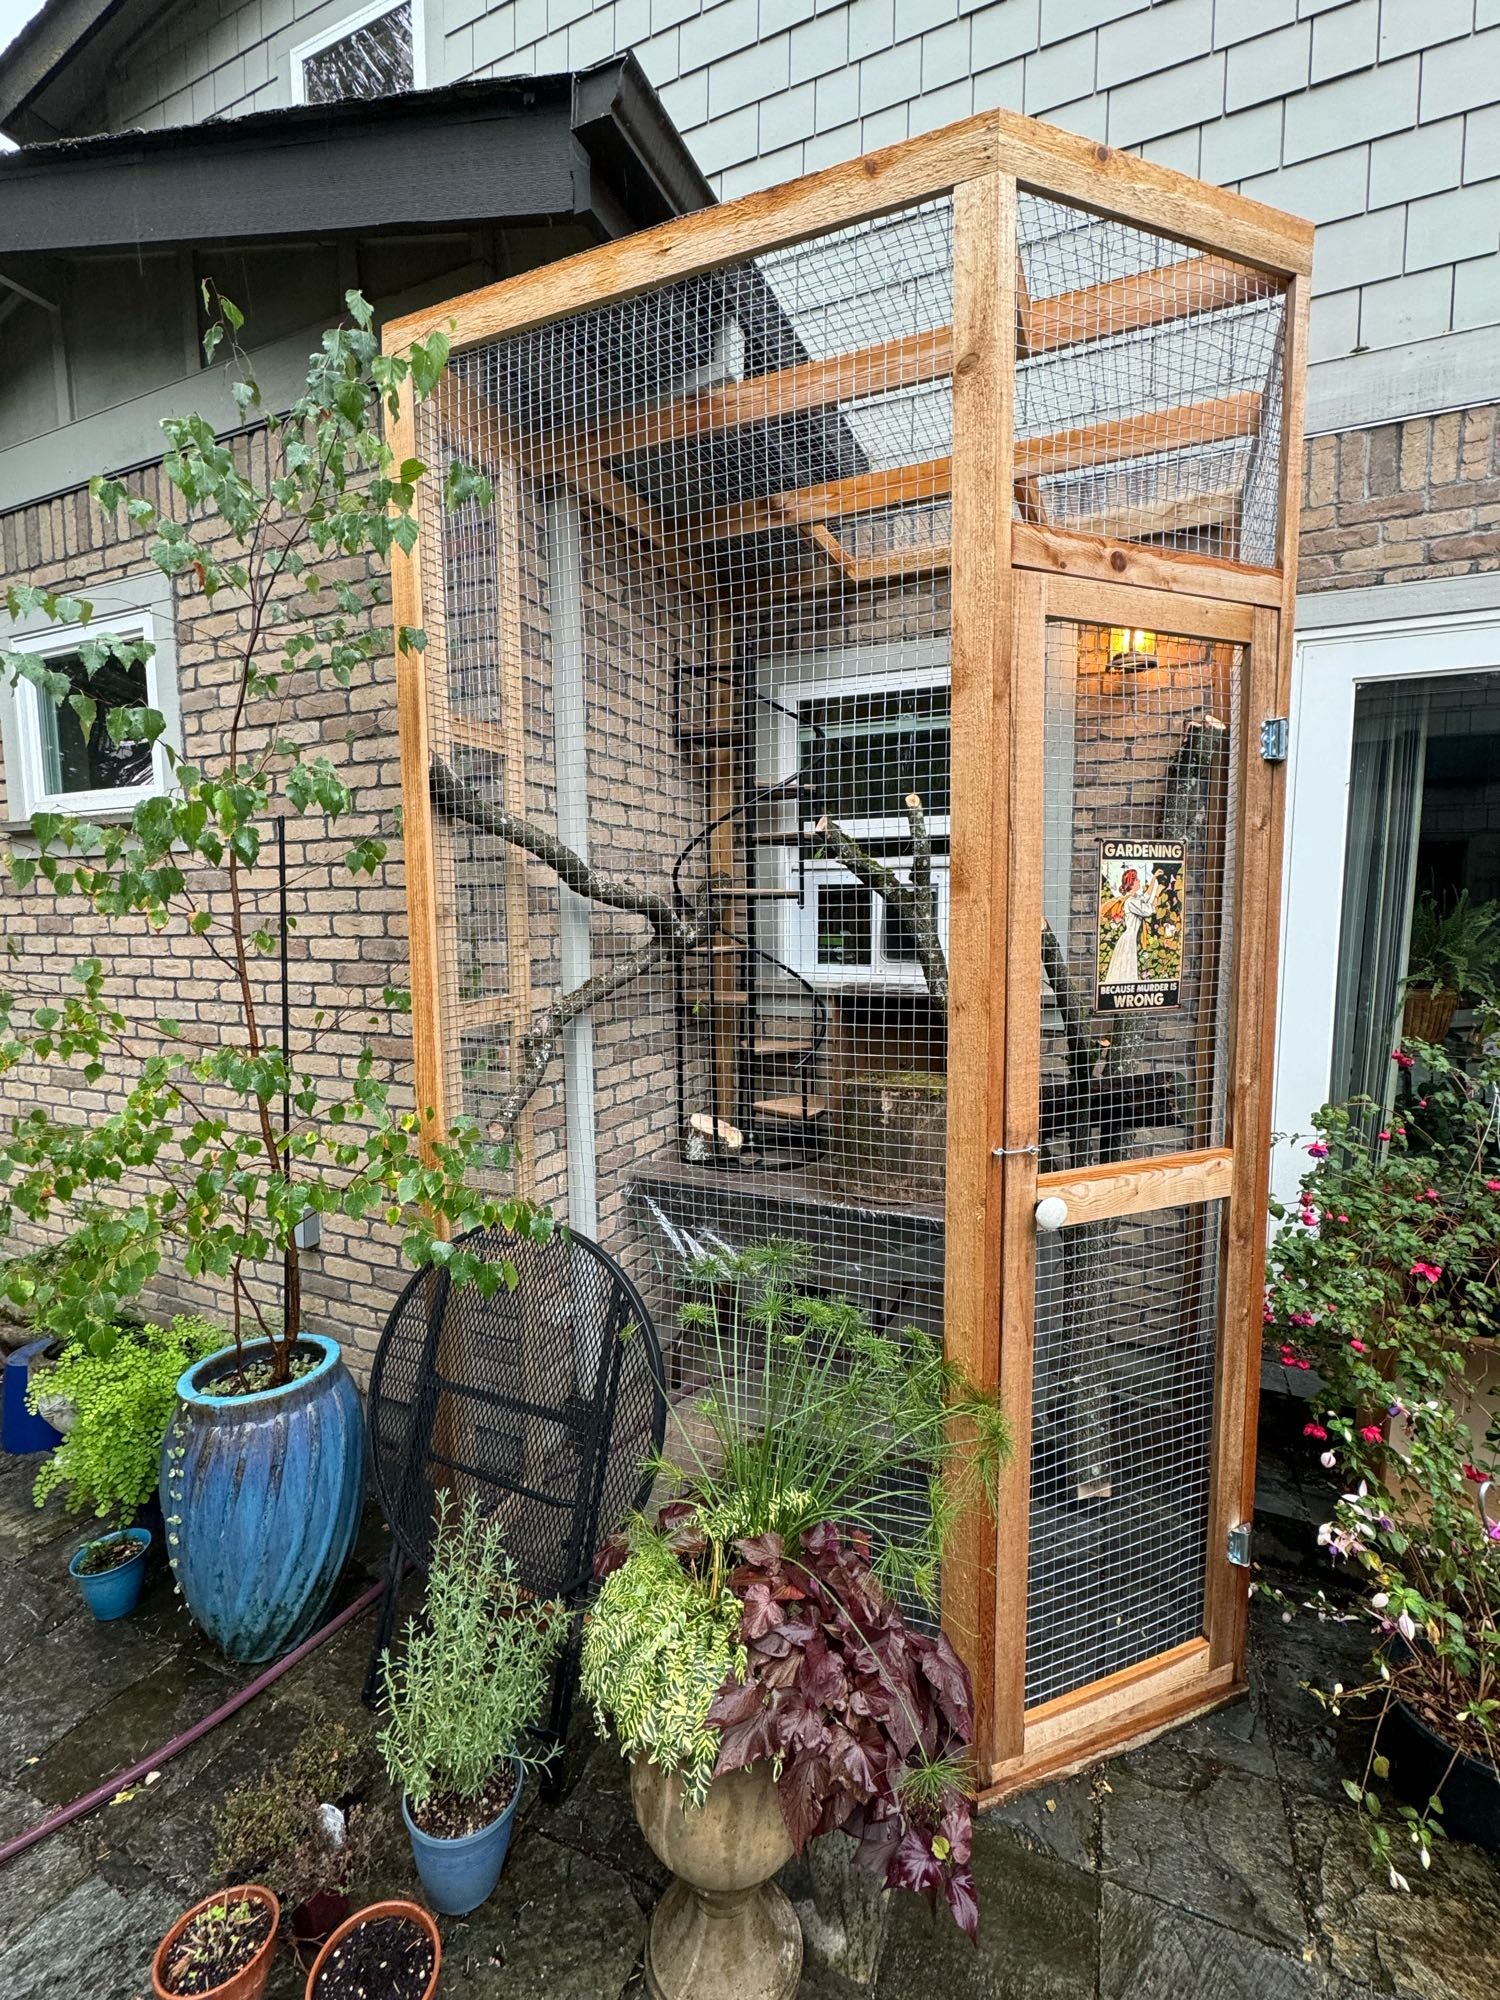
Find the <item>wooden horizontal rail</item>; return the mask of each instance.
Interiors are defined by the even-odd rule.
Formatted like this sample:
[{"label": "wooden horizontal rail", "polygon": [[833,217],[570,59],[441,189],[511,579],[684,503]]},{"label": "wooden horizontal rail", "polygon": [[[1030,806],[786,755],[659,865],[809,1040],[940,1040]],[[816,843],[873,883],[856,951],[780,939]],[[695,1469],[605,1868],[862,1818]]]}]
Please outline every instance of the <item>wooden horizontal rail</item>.
[{"label": "wooden horizontal rail", "polygon": [[452,743],[504,754],[508,746],[504,729],[497,723],[459,714],[450,714],[447,719],[446,734]]},{"label": "wooden horizontal rail", "polygon": [[1045,616],[1114,627],[1125,626],[1146,628],[1164,636],[1250,645],[1259,608],[1255,603],[1224,599],[1216,595],[1189,596],[1177,587],[1175,566],[1161,588],[1144,587],[1117,579],[1103,581],[1080,575],[1049,574],[1045,583]]},{"label": "wooden horizontal rail", "polygon": [[1040,1173],[1037,1178],[1037,1196],[1059,1196],[1067,1202],[1067,1225],[1103,1220],[1227,1198],[1232,1190],[1234,1158],[1232,1147],[1162,1156],[1149,1162],[1125,1161],[1086,1169]]},{"label": "wooden horizontal rail", "polygon": [[1025,1718],[1022,1754],[993,1764],[979,1801],[989,1805],[1046,1777],[1058,1778],[1100,1757],[1144,1741],[1185,1716],[1215,1707],[1243,1691],[1244,1681],[1229,1664],[1213,1666],[1206,1638],[1199,1638],[1154,1659],[1033,1710]]},{"label": "wooden horizontal rail", "polygon": [[[847,353],[803,363],[631,412],[596,430],[573,432],[543,449],[547,464],[564,474],[583,459],[599,464],[676,443],[924,385],[952,374],[952,328],[941,327],[895,338]],[[1024,313],[1023,353],[1032,357],[1066,346],[1152,327],[1196,313],[1218,310],[1265,295],[1265,277],[1259,272],[1206,256],[1030,302]]]},{"label": "wooden horizontal rail", "polygon": [[759,499],[735,503],[701,516],[693,524],[694,535],[706,543],[738,539],[878,509],[948,497],[951,487],[951,459],[941,458],[784,491]]},{"label": "wooden horizontal rail", "polygon": [[1271,295],[1262,272],[1208,256],[1198,256],[1065,293],[1031,299],[1023,318],[1023,354],[1033,356],[1059,348],[1153,327],[1190,315],[1222,310]]},{"label": "wooden horizontal rail", "polygon": [[[1254,433],[1259,423],[1261,398],[1257,392],[1244,393],[1015,442],[1013,475],[1018,480],[1160,454]],[[862,512],[947,497],[951,489],[951,460],[944,457],[882,471],[870,472],[733,504],[699,517],[691,529],[704,543],[737,539]]]},{"label": "wooden horizontal rail", "polygon": [[697,437],[707,436],[921,385],[948,376],[952,365],[952,330],[944,327],[879,343],[865,349],[805,363],[629,413],[599,430],[569,433],[550,453],[551,462],[564,472],[582,456],[601,463]]},{"label": "wooden horizontal rail", "polygon": [[1015,440],[1015,475],[1037,477],[1188,448],[1255,434],[1259,427],[1261,399],[1259,392],[1242,393],[1081,427],[1040,437]]},{"label": "wooden horizontal rail", "polygon": [[517,1002],[512,994],[482,996],[458,1002],[454,1011],[459,1032],[469,1032],[491,1026],[513,1024],[517,1011]]},{"label": "wooden horizontal rail", "polygon": [[992,111],[724,205],[702,210],[387,322],[383,335],[386,352],[398,352],[440,330],[450,334],[456,349],[632,296],[657,285],[766,253],[937,196],[963,183],[998,172],[1013,176],[1028,189],[1106,216],[1115,216],[1218,256],[1244,259],[1279,276],[1310,274],[1313,231],[1309,222],[1107,146],[1012,112]]},{"label": "wooden horizontal rail", "polygon": [[[1075,576],[1103,582],[1132,585],[1276,608],[1283,588],[1280,571],[1236,564],[1191,552],[1142,547],[1122,539],[1078,533],[1070,529],[1018,523],[1013,527],[1012,556],[1014,566],[1042,571],[1055,576]],[[1192,525],[1194,517],[1186,513],[1174,522],[1178,528]],[[1186,504],[1173,502],[1173,511]]]}]

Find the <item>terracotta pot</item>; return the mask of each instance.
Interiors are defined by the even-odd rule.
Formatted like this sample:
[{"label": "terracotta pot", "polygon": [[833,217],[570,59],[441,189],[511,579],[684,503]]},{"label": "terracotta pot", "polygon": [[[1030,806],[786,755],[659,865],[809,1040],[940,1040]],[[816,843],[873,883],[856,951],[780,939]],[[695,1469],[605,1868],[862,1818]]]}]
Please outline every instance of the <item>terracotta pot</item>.
[{"label": "terracotta pot", "polygon": [[291,1911],[289,1920],[293,1937],[301,1943],[316,1944],[324,1940],[351,1915],[349,1897],[342,1891],[325,1889],[316,1892],[299,1904]]},{"label": "terracotta pot", "polygon": [[1446,1037],[1459,1003],[1460,994],[1441,988],[1413,988],[1408,990],[1403,1007],[1402,1037],[1440,1045]]},{"label": "terracotta pot", "polygon": [[344,1939],[365,1923],[391,1917],[405,1918],[417,1924],[428,1937],[433,1947],[434,1959],[431,1975],[421,2000],[432,2000],[437,1991],[442,1959],[441,1938],[435,1918],[422,1906],[402,1898],[377,1902],[361,1909],[339,1926],[321,1948],[308,1975],[304,2000],[315,2000],[318,1978],[326,1962]]},{"label": "terracotta pot", "polygon": [[235,1885],[204,1897],[180,1917],[159,1943],[152,1965],[152,1989],[157,2000],[181,2000],[163,1981],[172,1950],[191,1920],[208,1907],[221,1902],[250,1899],[270,1908],[272,1929],[257,1954],[233,1976],[197,2000],[259,2000],[266,1987],[279,1930],[280,1905],[273,1892],[259,1884]]},{"label": "terracotta pot", "polygon": [[803,1952],[800,1924],[788,1899],[771,1878],[793,1857],[769,1763],[763,1762],[714,1780],[700,1810],[684,1805],[680,1779],[642,1758],[631,1764],[631,1791],[637,1818],[647,1842],[675,1877],[653,1913],[646,1949],[645,1980],[653,2000],[790,2000],[800,1981]]}]

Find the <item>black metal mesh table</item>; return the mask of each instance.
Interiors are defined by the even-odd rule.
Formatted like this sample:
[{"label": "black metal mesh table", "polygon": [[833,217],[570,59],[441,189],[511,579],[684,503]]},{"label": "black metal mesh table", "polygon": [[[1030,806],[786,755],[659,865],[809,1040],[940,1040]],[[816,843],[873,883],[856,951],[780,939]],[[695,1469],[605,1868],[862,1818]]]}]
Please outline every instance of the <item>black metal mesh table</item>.
[{"label": "black metal mesh table", "polygon": [[[367,1416],[374,1483],[393,1538],[391,1566],[365,1692],[373,1696],[381,1655],[390,1642],[405,1568],[427,1568],[439,1492],[462,1504],[472,1496],[501,1533],[525,1590],[578,1605],[591,1583],[593,1551],[650,1491],[649,1457],[660,1448],[665,1429],[662,1358],[653,1322],[628,1274],[597,1244],[575,1231],[558,1231],[543,1245],[495,1229],[461,1239],[470,1252],[514,1266],[516,1282],[486,1295],[475,1285],[457,1286],[443,1267],[425,1268],[408,1284],[384,1328],[372,1369]],[[558,1671],[550,1732],[560,1739],[566,1729],[576,1671],[576,1635]]]}]

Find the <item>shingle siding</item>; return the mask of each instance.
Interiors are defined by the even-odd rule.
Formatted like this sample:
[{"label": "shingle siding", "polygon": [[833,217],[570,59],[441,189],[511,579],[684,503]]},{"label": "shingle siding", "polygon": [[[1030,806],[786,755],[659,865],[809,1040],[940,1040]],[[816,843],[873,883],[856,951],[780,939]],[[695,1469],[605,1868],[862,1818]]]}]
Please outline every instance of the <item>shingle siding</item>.
[{"label": "shingle siding", "polygon": [[[430,82],[585,65],[632,46],[701,163],[725,194],[743,192],[997,104],[1022,110],[1307,214],[1328,231],[1315,274],[1314,354],[1321,359],[1494,323],[1500,232],[1500,0],[425,0]],[[198,0],[140,36],[115,67],[101,121],[115,128],[225,115],[287,101],[292,47],[348,12],[353,0]]]}]

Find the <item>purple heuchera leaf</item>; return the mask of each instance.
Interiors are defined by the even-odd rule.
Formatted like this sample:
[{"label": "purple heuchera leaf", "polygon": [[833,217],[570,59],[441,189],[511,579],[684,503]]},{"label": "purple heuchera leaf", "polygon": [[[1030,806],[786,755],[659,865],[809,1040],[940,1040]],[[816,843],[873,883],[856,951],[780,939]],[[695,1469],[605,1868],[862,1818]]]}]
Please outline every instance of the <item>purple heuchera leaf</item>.
[{"label": "purple heuchera leaf", "polygon": [[[774,1756],[780,1759],[778,1793],[788,1834],[799,1853],[810,1839],[841,1829],[858,1844],[860,1859],[893,1885],[945,1900],[967,1936],[977,1933],[977,1908],[970,1871],[971,1815],[969,1800],[958,1791],[914,1814],[902,1800],[901,1784],[918,1759],[962,1758],[972,1737],[972,1694],[966,1670],[945,1636],[916,1635],[872,1573],[868,1538],[824,1521],[808,1532],[791,1552],[776,1533],[745,1538],[734,1545],[741,1560],[726,1581],[742,1605],[739,1636],[747,1657],[746,1680],[725,1682],[707,1718],[722,1734],[717,1770],[725,1773]],[[684,1525],[678,1554],[689,1567],[696,1558]]]}]

